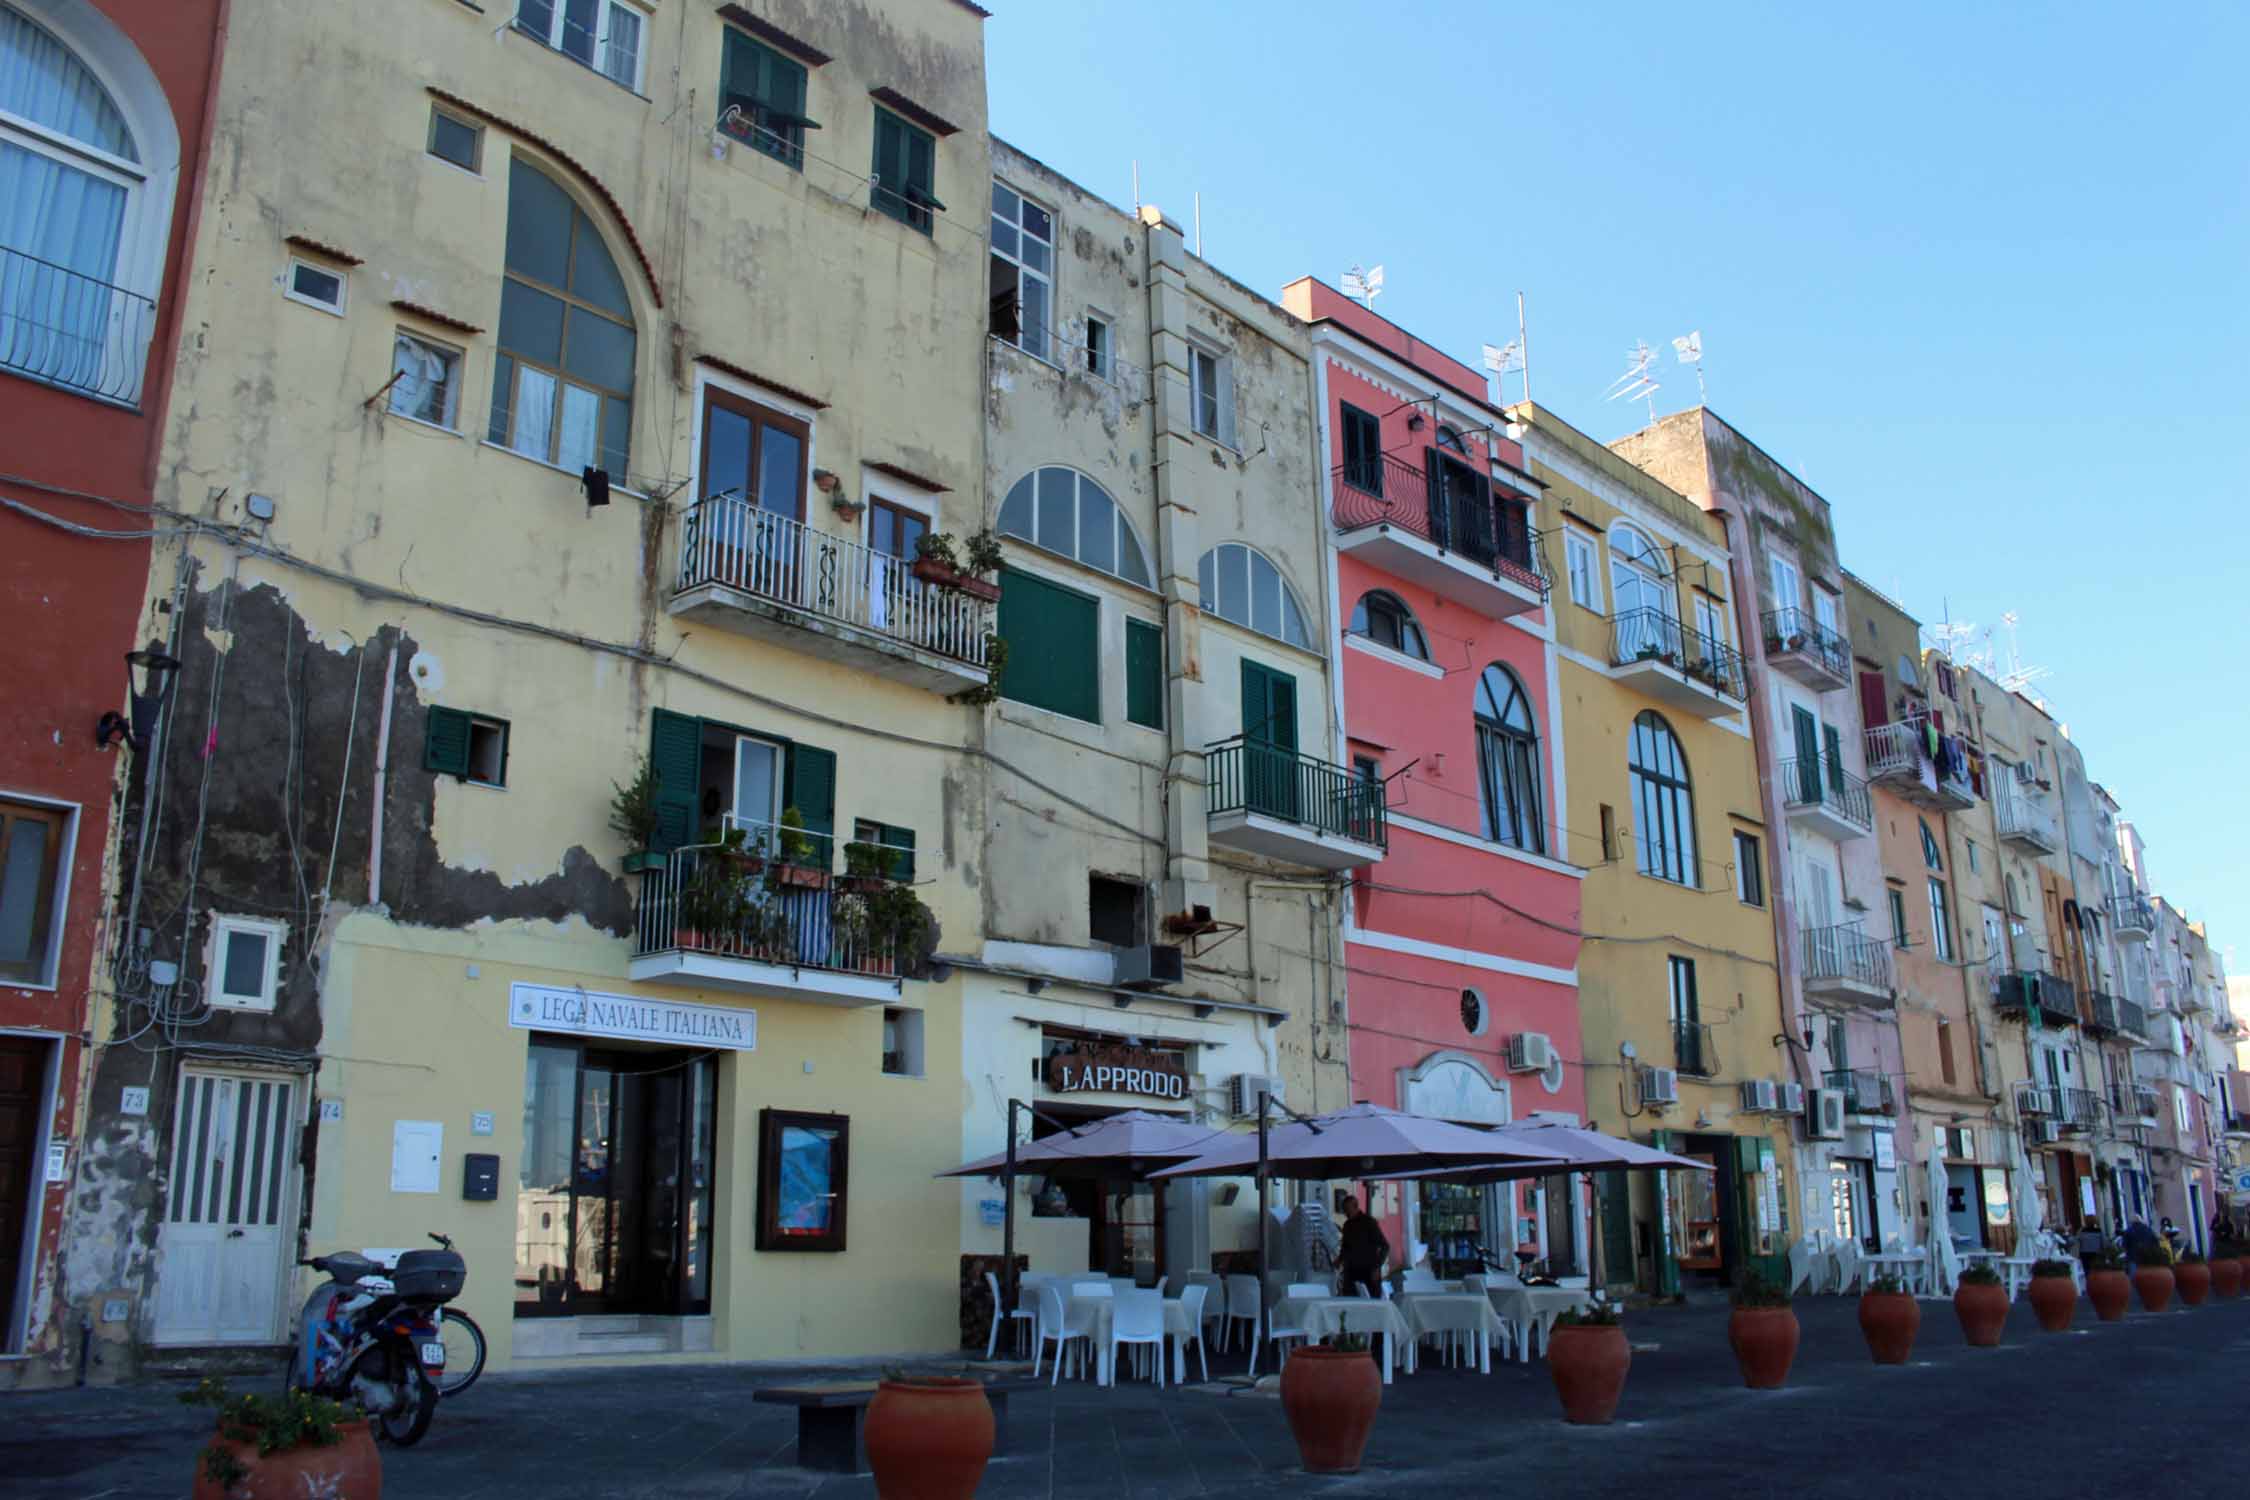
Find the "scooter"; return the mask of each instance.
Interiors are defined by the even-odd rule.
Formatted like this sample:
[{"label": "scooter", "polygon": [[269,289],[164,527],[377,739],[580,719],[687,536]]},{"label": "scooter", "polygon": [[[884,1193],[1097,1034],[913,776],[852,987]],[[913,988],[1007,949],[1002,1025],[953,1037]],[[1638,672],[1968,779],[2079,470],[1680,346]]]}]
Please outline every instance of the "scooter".
[{"label": "scooter", "polygon": [[298,1347],[289,1378],[290,1387],[357,1404],[366,1411],[380,1436],[403,1448],[419,1441],[428,1428],[439,1397],[446,1352],[439,1326],[441,1306],[458,1296],[465,1282],[465,1262],[445,1236],[432,1234],[441,1249],[404,1251],[391,1268],[357,1252],[343,1251],[299,1262],[331,1278],[312,1293],[300,1319]]}]

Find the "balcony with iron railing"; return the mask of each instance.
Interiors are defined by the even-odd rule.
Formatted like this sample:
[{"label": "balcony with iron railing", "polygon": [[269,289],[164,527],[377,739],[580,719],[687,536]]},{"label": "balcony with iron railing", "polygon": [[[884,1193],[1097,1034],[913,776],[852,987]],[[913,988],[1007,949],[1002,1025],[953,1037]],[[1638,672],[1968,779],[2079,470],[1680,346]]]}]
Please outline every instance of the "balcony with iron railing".
[{"label": "balcony with iron railing", "polygon": [[2120,1035],[2136,1041],[2145,1042],[2151,1037],[2150,1023],[2147,1010],[2140,1002],[2123,995],[2114,997],[2117,1008],[2117,1030]]},{"label": "balcony with iron railing", "polygon": [[1627,610],[1611,617],[1611,677],[1664,705],[1708,719],[1731,714],[1741,708],[1746,695],[1746,672],[1742,656],[1731,648],[1656,608]]},{"label": "balcony with iron railing", "polygon": [[1495,494],[1486,480],[1451,486],[1434,482],[1424,470],[1387,454],[1375,459],[1336,465],[1332,473],[1332,517],[1339,549],[1488,616],[1504,618],[1543,607],[1551,587],[1546,565],[1525,503]]},{"label": "balcony with iron railing", "polygon": [[2053,1118],[2067,1133],[2088,1133],[2099,1129],[2103,1123],[2102,1099],[2096,1091],[2074,1086],[2051,1090],[2056,1106]]},{"label": "balcony with iron railing", "polygon": [[2135,892],[2111,897],[2107,903],[2114,933],[2120,939],[2135,941],[2146,941],[2156,925],[2153,905],[2144,897]]},{"label": "balcony with iron railing", "polygon": [[1718,1071],[1718,1062],[1710,1024],[1693,1021],[1675,1020],[1672,1024],[1675,1064],[1676,1070],[1683,1075],[1705,1078],[1714,1077]]},{"label": "balcony with iron railing", "polygon": [[1278,745],[1239,736],[1206,747],[1208,836],[1210,841],[1250,853],[1322,869],[1338,870],[1371,864],[1383,858],[1387,847],[1386,789],[1382,781],[1366,779],[1354,771]]},{"label": "balcony with iron railing", "polygon": [[[2088,1034],[2101,1037],[2128,1035],[2139,1037],[2145,1024],[2137,1007],[2123,997],[2100,989],[2087,989],[2082,992],[2082,1022]],[[2134,1014],[2128,1017],[2128,1006]]]},{"label": "balcony with iron railing", "polygon": [[12,248],[0,245],[0,371],[121,406],[139,407],[155,315],[154,301],[74,269]]},{"label": "balcony with iron railing", "polygon": [[1995,973],[1992,977],[1995,1011],[2003,1017],[2028,1020],[2035,1011],[2040,1020],[2050,1025],[2075,1026],[2080,1020],[2074,985],[2060,976],[2044,970],[2016,970]]},{"label": "balcony with iron railing", "polygon": [[1889,1116],[1896,1114],[1896,1096],[1891,1080],[1880,1072],[1864,1069],[1841,1069],[1824,1072],[1824,1086],[1843,1094],[1847,1113]]},{"label": "balcony with iron railing", "polygon": [[1997,835],[2024,852],[2047,854],[2055,853],[2061,846],[2057,823],[2052,809],[2038,792],[2005,773],[1995,779],[1994,811]]},{"label": "balcony with iron railing", "polygon": [[773,844],[754,841],[742,845],[701,844],[671,850],[660,867],[640,872],[640,898],[629,973],[636,980],[851,1007],[895,1003],[901,994],[900,969],[915,958],[898,938],[878,933],[866,894],[841,889],[830,873],[826,841],[816,840],[787,858]]},{"label": "balcony with iron railing", "polygon": [[1777,669],[1815,691],[1824,692],[1846,687],[1851,683],[1851,652],[1848,640],[1800,607],[1787,607],[1766,612],[1762,618],[1766,661]]},{"label": "balcony with iron railing", "polygon": [[1884,941],[1867,936],[1858,926],[1849,924],[1803,930],[1801,935],[1803,980],[1806,997],[1888,1008],[1893,1002],[1890,948]]},{"label": "balcony with iron railing", "polygon": [[1845,770],[1833,755],[1824,754],[1811,759],[1794,758],[1782,761],[1777,768],[1782,787],[1784,806],[1792,825],[1839,842],[1866,836],[1872,831],[1873,804],[1867,783]]},{"label": "balcony with iron railing", "polygon": [[988,678],[988,648],[994,617],[989,584],[969,579],[970,587],[945,586],[917,577],[915,563],[751,505],[729,492],[697,501],[684,515],[672,613],[917,687],[949,693],[982,685]]},{"label": "balcony with iron railing", "polygon": [[1965,766],[1949,755],[1943,772],[1930,754],[1930,729],[1927,719],[1916,717],[1866,728],[1864,737],[1867,772],[1870,784],[1889,790],[1918,806],[1941,812],[1958,811],[1973,806],[1977,798]]},{"label": "balcony with iron railing", "polygon": [[2155,1088],[2143,1085],[2136,1085],[2131,1088],[2134,1117],[2146,1123],[2153,1123],[2159,1118],[2160,1096]]}]

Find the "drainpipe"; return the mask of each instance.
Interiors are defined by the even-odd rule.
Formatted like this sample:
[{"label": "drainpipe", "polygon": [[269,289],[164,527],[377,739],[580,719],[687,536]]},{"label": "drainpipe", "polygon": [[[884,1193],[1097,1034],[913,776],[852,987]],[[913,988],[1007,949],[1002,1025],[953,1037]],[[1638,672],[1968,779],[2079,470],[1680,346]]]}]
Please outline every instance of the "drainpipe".
[{"label": "drainpipe", "polygon": [[371,842],[368,865],[368,905],[381,905],[380,896],[388,756],[397,678],[398,644],[395,634],[388,658],[382,706],[377,733],[376,758],[373,780],[373,805],[371,815]]}]

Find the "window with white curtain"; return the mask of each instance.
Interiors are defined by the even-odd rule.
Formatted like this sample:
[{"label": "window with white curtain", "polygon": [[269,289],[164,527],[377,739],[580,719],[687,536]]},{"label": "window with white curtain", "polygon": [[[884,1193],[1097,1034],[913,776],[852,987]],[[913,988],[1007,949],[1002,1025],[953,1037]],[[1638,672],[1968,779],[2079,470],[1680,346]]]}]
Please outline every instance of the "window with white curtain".
[{"label": "window with white curtain", "polygon": [[0,367],[44,381],[132,402],[138,398],[151,306],[146,295],[120,284],[135,212],[149,177],[140,145],[117,102],[94,71],[63,39],[11,5],[0,3]]},{"label": "window with white curtain", "polygon": [[400,329],[394,340],[394,375],[389,404],[390,412],[451,430],[456,425],[461,351]]},{"label": "window with white curtain", "polygon": [[503,287],[489,441],[574,472],[593,466],[620,480],[626,475],[635,359],[635,326],[623,277],[591,219],[557,183],[519,157],[511,163]]},{"label": "window with white curtain", "polygon": [[514,25],[520,31],[599,72],[628,89],[639,90],[644,18],[640,10],[622,0],[518,0]]}]

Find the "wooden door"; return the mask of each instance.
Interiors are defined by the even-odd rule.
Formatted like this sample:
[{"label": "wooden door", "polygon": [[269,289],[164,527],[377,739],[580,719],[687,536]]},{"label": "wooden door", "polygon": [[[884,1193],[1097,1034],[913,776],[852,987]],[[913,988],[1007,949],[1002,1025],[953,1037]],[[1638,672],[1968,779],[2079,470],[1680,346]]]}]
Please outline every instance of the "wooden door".
[{"label": "wooden door", "polygon": [[297,1120],[295,1079],[190,1067],[181,1074],[171,1151],[165,1219],[160,1228],[155,1342],[165,1344],[267,1343],[277,1341],[287,1246],[294,1242]]},{"label": "wooden door", "polygon": [[4,1348],[14,1326],[24,1237],[44,1184],[38,1156],[48,1048],[53,1044],[42,1038],[0,1036],[0,1348]]}]

